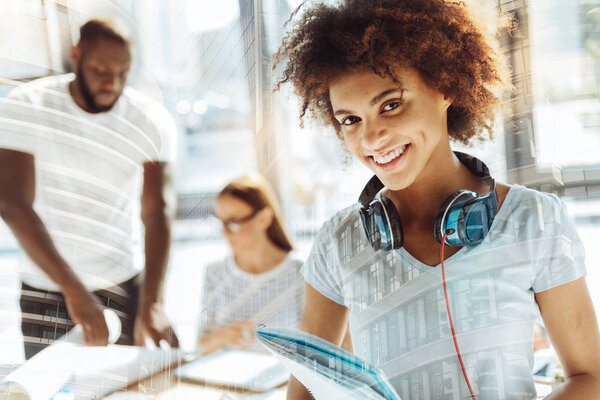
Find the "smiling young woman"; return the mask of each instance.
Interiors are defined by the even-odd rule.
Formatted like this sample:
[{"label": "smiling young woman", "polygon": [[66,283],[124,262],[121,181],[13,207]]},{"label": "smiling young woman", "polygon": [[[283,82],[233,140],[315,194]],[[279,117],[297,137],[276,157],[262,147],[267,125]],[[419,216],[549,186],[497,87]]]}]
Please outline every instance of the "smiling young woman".
[{"label": "smiling young woman", "polygon": [[[600,397],[600,334],[585,282],[584,249],[564,205],[557,197],[520,186],[495,182],[483,161],[451,149],[451,141],[466,143],[491,137],[494,118],[500,103],[499,93],[506,81],[503,64],[494,50],[493,40],[463,2],[436,0],[343,0],[335,5],[315,4],[301,6],[291,18],[293,26],[276,55],[276,64],[287,59],[280,84],[290,82],[302,101],[301,118],[307,113],[334,128],[347,149],[374,173],[355,206],[341,210],[321,227],[303,271],[307,294],[301,329],[340,345],[348,322],[355,354],[383,370],[402,399],[478,398],[483,399],[531,399],[537,396],[531,371],[534,322],[540,315],[564,367],[567,381],[551,398],[586,399]],[[301,385],[293,379],[288,390],[288,399],[310,398]]]}]

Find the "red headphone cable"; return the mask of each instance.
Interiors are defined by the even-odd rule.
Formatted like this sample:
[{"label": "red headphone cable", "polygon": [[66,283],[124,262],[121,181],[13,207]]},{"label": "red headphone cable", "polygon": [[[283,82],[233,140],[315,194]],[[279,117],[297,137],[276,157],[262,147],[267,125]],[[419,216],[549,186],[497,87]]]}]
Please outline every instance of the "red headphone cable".
[{"label": "red headphone cable", "polygon": [[448,233],[445,233],[442,240],[440,256],[441,258],[441,263],[443,283],[444,292],[448,317],[452,333],[452,335],[457,355],[462,369],[463,375],[469,389],[470,394],[473,400],[477,400],[474,394],[469,380],[466,371],[460,352],[456,338],[455,331],[451,314],[448,296],[446,282],[444,262],[444,244],[446,240]]}]

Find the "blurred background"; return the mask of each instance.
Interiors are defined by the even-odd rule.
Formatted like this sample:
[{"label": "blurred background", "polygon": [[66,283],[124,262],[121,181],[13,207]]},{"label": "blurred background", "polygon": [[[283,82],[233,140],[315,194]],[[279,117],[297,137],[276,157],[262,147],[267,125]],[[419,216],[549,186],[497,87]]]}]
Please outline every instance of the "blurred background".
[{"label": "blurred background", "polygon": [[[166,286],[166,309],[186,350],[194,349],[203,267],[209,261],[223,257],[227,249],[218,221],[211,215],[215,195],[231,178],[258,169],[275,187],[282,203],[285,220],[300,254],[306,257],[317,228],[336,211],[355,202],[370,175],[367,169],[350,160],[334,134],[308,121],[303,129],[299,129],[296,101],[285,86],[279,93],[272,93],[276,76],[271,70],[271,59],[284,33],[283,25],[300,0],[0,0],[0,98],[17,85],[40,77],[70,71],[69,47],[77,41],[79,25],[94,15],[117,14],[131,24],[136,32],[135,65],[130,77],[130,85],[163,102],[176,121],[179,131],[179,149],[176,170],[178,205],[171,259]],[[496,179],[558,194],[566,202],[586,248],[588,283],[597,311],[600,307],[600,255],[594,242],[600,237],[600,0],[474,0],[486,10],[513,14],[519,22],[512,34],[499,36],[502,50],[508,57],[516,90],[498,121],[494,141],[467,150],[485,160]],[[0,219],[0,365],[17,364],[23,361],[18,303],[19,285],[15,262],[20,251],[11,234]],[[48,340],[54,339],[57,316],[48,315]]]}]

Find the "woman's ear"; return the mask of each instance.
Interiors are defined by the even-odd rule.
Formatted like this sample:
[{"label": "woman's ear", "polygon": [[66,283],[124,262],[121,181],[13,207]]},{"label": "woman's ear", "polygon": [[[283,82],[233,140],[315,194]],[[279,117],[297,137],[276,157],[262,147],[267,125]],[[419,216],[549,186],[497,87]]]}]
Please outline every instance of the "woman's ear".
[{"label": "woman's ear", "polygon": [[445,107],[443,108],[448,109],[451,104],[452,104],[454,100],[455,99],[447,95],[444,95],[443,98],[445,106]]},{"label": "woman's ear", "polygon": [[266,229],[271,226],[272,223],[274,218],[274,213],[272,209],[272,208],[267,206],[260,211],[259,212],[257,216],[260,222],[265,228]]}]

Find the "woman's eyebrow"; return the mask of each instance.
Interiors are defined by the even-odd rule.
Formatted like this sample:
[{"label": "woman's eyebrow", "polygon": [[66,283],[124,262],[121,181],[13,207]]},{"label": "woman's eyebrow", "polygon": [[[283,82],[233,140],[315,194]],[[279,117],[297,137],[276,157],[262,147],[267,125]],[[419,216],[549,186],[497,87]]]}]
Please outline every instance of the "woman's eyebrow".
[{"label": "woman's eyebrow", "polygon": [[352,112],[347,110],[341,109],[334,112],[334,116],[336,116],[348,114],[352,114]]},{"label": "woman's eyebrow", "polygon": [[[396,87],[398,88],[394,88],[388,89],[382,92],[373,98],[369,103],[372,106],[378,103],[380,100],[393,93],[399,92],[401,93],[405,90],[401,87]],[[340,109],[334,112],[334,116],[342,115],[347,114],[352,114],[352,112],[344,109]]]},{"label": "woman's eyebrow", "polygon": [[369,103],[371,106],[376,104],[382,99],[390,94],[397,92],[403,92],[404,89],[401,87],[396,87],[398,88],[394,88],[386,90],[381,93],[373,98]]}]

